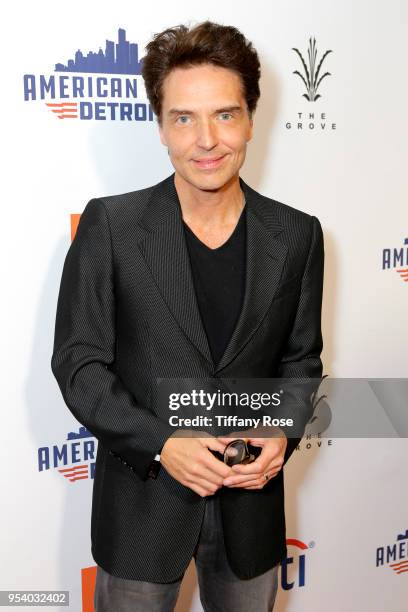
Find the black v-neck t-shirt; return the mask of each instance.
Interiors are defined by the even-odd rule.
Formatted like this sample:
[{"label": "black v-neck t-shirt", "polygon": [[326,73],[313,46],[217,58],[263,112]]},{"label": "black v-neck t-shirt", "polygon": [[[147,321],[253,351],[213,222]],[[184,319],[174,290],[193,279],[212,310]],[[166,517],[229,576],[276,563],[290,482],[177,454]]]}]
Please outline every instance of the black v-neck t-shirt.
[{"label": "black v-neck t-shirt", "polygon": [[215,365],[219,363],[234,329],[241,310],[244,297],[245,288],[246,248],[246,204],[235,228],[229,239],[217,248],[212,249],[207,246],[198,238],[183,220],[187,248],[189,253],[194,285],[201,317]]}]

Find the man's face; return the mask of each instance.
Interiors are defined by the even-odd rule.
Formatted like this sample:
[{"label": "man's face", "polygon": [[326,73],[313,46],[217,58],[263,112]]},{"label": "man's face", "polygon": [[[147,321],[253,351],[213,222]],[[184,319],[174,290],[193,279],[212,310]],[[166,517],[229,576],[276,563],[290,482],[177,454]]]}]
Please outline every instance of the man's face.
[{"label": "man's face", "polygon": [[220,188],[238,173],[245,159],[247,141],[252,137],[252,124],[243,95],[240,77],[231,70],[209,64],[185,68],[179,68],[172,70],[163,82],[162,124],[159,128],[161,142],[168,147],[170,159],[177,173],[192,186],[202,190],[215,190]]}]

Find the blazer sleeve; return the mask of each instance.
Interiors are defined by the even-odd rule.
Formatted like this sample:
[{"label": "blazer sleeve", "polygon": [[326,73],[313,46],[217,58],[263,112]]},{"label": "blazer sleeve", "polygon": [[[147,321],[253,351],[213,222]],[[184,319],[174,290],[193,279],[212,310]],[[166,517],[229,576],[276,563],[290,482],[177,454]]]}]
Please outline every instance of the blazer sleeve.
[{"label": "blazer sleeve", "polygon": [[[320,383],[322,374],[322,362],[320,356],[323,346],[323,342],[321,330],[321,314],[324,268],[324,247],[323,234],[320,222],[316,217],[311,216],[311,234],[310,245],[302,279],[301,288],[296,316],[282,356],[279,369],[279,378],[313,379],[309,386],[306,382],[297,385],[295,380],[290,393],[289,409],[295,421],[304,433],[304,429],[313,412],[313,407],[310,399],[310,395]],[[284,459],[285,464],[300,441],[302,437],[288,437],[288,441]],[[285,416],[292,416],[285,412]],[[290,383],[288,387],[290,392]]]},{"label": "blazer sleeve", "polygon": [[142,479],[146,479],[152,461],[174,429],[137,401],[114,372],[116,337],[115,332],[115,296],[112,243],[107,213],[103,200],[93,199],[88,202],[80,218],[76,234],[67,253],[63,268],[56,313],[54,343],[51,361],[51,369],[57,381],[66,404],[78,421],[89,429],[106,449],[136,472]]}]

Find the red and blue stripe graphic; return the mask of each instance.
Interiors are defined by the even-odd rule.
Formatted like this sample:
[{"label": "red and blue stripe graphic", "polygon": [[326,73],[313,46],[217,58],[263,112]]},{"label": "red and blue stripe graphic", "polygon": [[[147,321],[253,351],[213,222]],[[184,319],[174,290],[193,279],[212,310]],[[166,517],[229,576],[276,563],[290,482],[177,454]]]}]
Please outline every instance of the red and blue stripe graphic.
[{"label": "red and blue stripe graphic", "polygon": [[66,102],[64,103],[46,103],[46,106],[48,106],[52,112],[56,114],[59,119],[70,119],[78,117],[78,103],[74,102]]}]

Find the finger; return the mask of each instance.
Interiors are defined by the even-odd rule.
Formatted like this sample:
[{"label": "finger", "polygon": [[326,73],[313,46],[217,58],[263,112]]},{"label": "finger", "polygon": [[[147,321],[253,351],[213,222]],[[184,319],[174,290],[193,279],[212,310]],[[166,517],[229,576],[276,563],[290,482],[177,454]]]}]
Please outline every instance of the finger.
[{"label": "finger", "polygon": [[230,476],[223,480],[223,485],[226,486],[235,486],[235,485],[244,483],[250,481],[258,481],[260,476],[258,475],[253,476],[247,475],[242,475],[238,476]]},{"label": "finger", "polygon": [[231,467],[234,473],[242,475],[259,475],[265,472],[267,467],[271,462],[265,457],[261,460],[259,456],[256,460],[250,463],[246,464],[236,464]]},{"label": "finger", "polygon": [[264,486],[278,474],[278,470],[273,472],[269,471],[266,473],[268,474],[268,478],[266,480],[263,474],[260,478],[253,480],[248,480],[244,482],[238,483],[240,484],[231,485],[231,487],[235,487],[248,488],[253,486],[257,488],[262,487]]},{"label": "finger", "polygon": [[216,493],[220,486],[210,481],[203,477],[195,476],[192,480],[188,479],[187,482],[187,486],[197,486],[201,488],[205,491],[207,495],[212,495]]},{"label": "finger", "polygon": [[[239,474],[251,474],[262,473],[266,472],[268,468],[275,467],[281,464],[281,455],[278,458],[271,454],[269,449],[264,448],[259,456],[253,461],[249,463],[245,464],[236,464],[232,466],[233,471]],[[283,463],[283,457],[282,460]]]},{"label": "finger", "polygon": [[248,485],[244,485],[246,484],[231,486],[227,488],[234,488],[247,489],[245,490],[252,489],[262,489],[264,485],[263,484]]},{"label": "finger", "polygon": [[212,494],[206,489],[196,484],[190,484],[186,486],[202,497],[206,497]]},{"label": "finger", "polygon": [[268,472],[268,479],[266,479],[264,474],[260,477],[256,479],[251,479],[247,478],[247,480],[234,484],[230,485],[230,488],[261,488],[267,484],[277,473]]},{"label": "finger", "polygon": [[189,476],[192,481],[201,480],[204,482],[207,482],[218,487],[222,486],[224,480],[223,476],[218,474],[212,470],[207,468],[205,465],[200,465],[191,471]]},{"label": "finger", "polygon": [[210,437],[206,438],[202,438],[201,441],[202,444],[209,449],[220,452],[222,454],[224,453],[225,447],[228,442],[224,442],[214,437]]},{"label": "finger", "polygon": [[260,489],[267,485],[277,474],[278,472],[274,471],[276,472],[268,472],[268,479],[262,478],[258,479],[258,481],[247,485],[244,483],[241,485],[239,485],[243,488],[250,489]]},{"label": "finger", "polygon": [[249,479],[247,478],[246,480],[235,483],[228,485],[224,485],[229,487],[227,488],[246,488],[250,486],[256,486],[260,484],[261,484],[261,482],[259,478],[255,479]]},{"label": "finger", "polygon": [[[231,470],[232,469],[235,474],[232,476],[227,478],[227,482],[228,481],[235,484],[235,482],[242,482],[244,478],[250,479],[254,479],[254,477],[261,478],[266,474],[275,475],[282,469],[283,460],[279,459],[278,461],[273,461],[269,463],[262,469],[250,474],[246,474],[241,471],[238,475],[238,470],[233,469],[236,467],[240,467],[245,468],[255,464],[257,462],[254,462],[251,464],[240,466],[232,466]],[[225,486],[225,479],[224,484]]]},{"label": "finger", "polygon": [[207,456],[203,457],[202,461],[204,466],[219,477],[223,479],[233,474],[231,467],[226,464],[222,461],[216,458],[209,452]]},{"label": "finger", "polygon": [[232,474],[231,468],[215,457],[206,449],[201,449],[201,451],[196,455],[194,459],[184,465],[184,473],[189,475],[190,480],[194,480],[196,477],[205,479],[218,486],[222,486],[223,479]]},{"label": "finger", "polygon": [[261,474],[257,474],[255,477],[250,475],[233,476],[228,478],[224,479],[223,484],[225,486],[242,486],[250,483],[254,484],[255,482],[259,483],[263,481],[266,482],[265,478],[265,474],[268,474],[268,479],[274,476],[278,473],[278,470],[274,469],[275,470],[269,469]]}]

